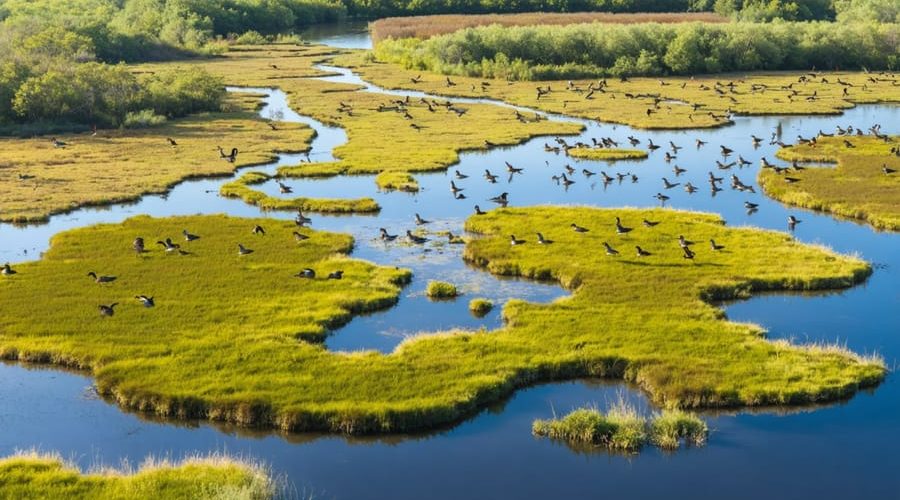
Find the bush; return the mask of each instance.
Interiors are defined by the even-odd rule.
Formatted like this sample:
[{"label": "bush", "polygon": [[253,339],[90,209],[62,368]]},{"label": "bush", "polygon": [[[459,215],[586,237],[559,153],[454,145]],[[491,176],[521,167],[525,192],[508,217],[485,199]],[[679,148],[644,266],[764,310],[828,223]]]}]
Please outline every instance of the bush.
[{"label": "bush", "polygon": [[490,300],[482,298],[477,298],[469,301],[469,309],[472,314],[477,317],[482,317],[488,314],[493,308],[493,304]]},{"label": "bush", "polygon": [[244,45],[260,45],[268,43],[267,39],[257,31],[249,30],[238,37],[233,41],[237,44]]},{"label": "bush", "polygon": [[152,109],[145,109],[135,112],[128,112],[125,117],[123,124],[124,128],[146,128],[158,126],[166,123],[167,119],[165,116],[156,114]]},{"label": "bush", "polygon": [[432,299],[448,299],[457,297],[459,293],[456,286],[447,282],[437,281],[430,281],[427,286],[426,293],[427,296]]}]

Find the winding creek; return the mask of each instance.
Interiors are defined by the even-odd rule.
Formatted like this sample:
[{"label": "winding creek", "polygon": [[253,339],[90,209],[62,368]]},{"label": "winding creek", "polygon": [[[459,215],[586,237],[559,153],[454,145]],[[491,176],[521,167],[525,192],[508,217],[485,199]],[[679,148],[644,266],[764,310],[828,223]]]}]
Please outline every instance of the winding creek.
[{"label": "winding creek", "polygon": [[[285,477],[297,495],[330,498],[401,498],[594,497],[609,493],[634,499],[665,496],[714,498],[805,497],[897,498],[900,460],[900,385],[892,374],[879,388],[825,408],[706,414],[713,432],[706,448],[680,450],[674,456],[650,448],[635,456],[575,453],[565,446],[530,436],[531,420],[593,402],[603,408],[621,395],[647,406],[643,393],[619,383],[580,381],[542,385],[524,390],[454,427],[427,434],[360,439],[329,435],[260,433],[201,422],[164,422],[125,412],[93,395],[90,378],[78,373],[18,364],[0,364],[0,454],[31,447],[57,451],[81,464],[136,462],[148,455],[173,456],[222,450],[263,460]],[[729,145],[754,165],[732,171],[746,184],[754,185],[760,157],[774,158],[773,145],[752,149],[750,133],[766,136],[780,123],[787,141],[850,124],[864,128],[880,122],[884,133],[900,133],[900,106],[858,106],[840,116],[736,117],[733,126],[709,130],[648,131],[552,115],[551,120],[576,120],[587,127],[575,141],[607,136],[625,144],[628,136],[685,146],[670,165],[659,150],[646,161],[608,163],[576,160],[546,152],[543,145],[553,139],[542,136],[517,146],[467,153],[447,173],[419,174],[420,193],[378,192],[372,176],[285,180],[296,195],[316,197],[373,197],[383,209],[377,216],[312,216],[314,228],[351,233],[357,240],[354,256],[378,263],[412,268],[415,277],[394,308],[355,319],[329,337],[325,346],[332,350],[376,349],[388,353],[409,335],[459,328],[494,328],[501,324],[499,308],[481,320],[468,315],[467,299],[484,296],[501,303],[511,298],[546,302],[567,294],[556,285],[496,278],[462,263],[460,245],[430,245],[425,249],[383,244],[377,238],[378,226],[397,234],[411,227],[414,212],[433,221],[429,230],[460,230],[473,205],[507,190],[514,206],[554,203],[606,206],[657,206],[652,194],[663,190],[661,177],[702,188],[691,196],[678,187],[667,192],[672,207],[721,213],[731,226],[750,225],[786,231],[789,213],[803,220],[795,232],[797,239],[860,255],[877,266],[868,282],[845,291],[816,294],[773,294],[725,305],[730,319],[756,322],[768,328],[771,337],[808,341],[841,341],[856,352],[879,351],[893,368],[900,356],[900,235],[878,232],[865,225],[784,206],[763,196],[726,190],[713,197],[705,188],[707,171],[714,170],[720,144]],[[47,224],[28,226],[0,225],[0,262],[35,259],[57,232],[102,222],[117,222],[137,214],[160,216],[201,213],[289,218],[293,213],[269,212],[217,195],[222,179],[184,181],[164,196],[148,196],[135,203],[84,209],[53,217]],[[263,116],[307,123],[318,132],[309,155],[311,161],[329,161],[333,148],[347,140],[343,131],[297,114],[287,106],[285,94],[277,89],[229,89],[266,94]],[[549,180],[566,165],[609,173],[632,172],[641,180],[608,183],[577,174],[567,191]],[[461,284],[465,296],[452,302],[431,302],[424,298],[424,286],[433,278]],[[325,66],[327,80],[364,85],[364,91],[418,98],[423,93],[381,90],[344,69]],[[525,169],[525,173],[490,185],[480,178],[485,167],[502,173],[504,160]],[[329,34],[321,39],[342,48],[363,46],[369,39],[355,30],[347,36]],[[278,166],[298,164],[307,155],[281,155],[275,163],[251,169],[273,173]],[[458,182],[468,199],[456,200],[448,188],[454,169],[471,176]],[[761,204],[758,212],[749,215],[742,206],[745,199]],[[279,197],[276,183],[270,182],[256,187]],[[676,179],[671,166],[675,164],[688,169]],[[696,137],[710,144],[699,150],[693,146]]]}]

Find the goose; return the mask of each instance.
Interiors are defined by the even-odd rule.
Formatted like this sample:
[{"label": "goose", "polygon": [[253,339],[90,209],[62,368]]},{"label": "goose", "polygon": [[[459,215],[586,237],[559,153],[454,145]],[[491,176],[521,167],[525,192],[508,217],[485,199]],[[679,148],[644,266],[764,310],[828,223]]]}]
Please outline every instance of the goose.
[{"label": "goose", "polygon": [[506,167],[508,172],[512,174],[518,174],[522,173],[524,169],[515,167],[508,162],[505,162]]},{"label": "goose", "polygon": [[726,156],[726,157],[733,153],[733,150],[723,145],[720,145],[721,152],[722,156]]},{"label": "goose", "polygon": [[452,179],[450,182],[451,192],[455,195],[459,193],[464,190],[464,188],[460,188],[456,186],[454,181]]},{"label": "goose", "polygon": [[145,251],[145,243],[143,237],[137,237],[133,240],[132,247],[136,253],[140,254]]},{"label": "goose", "polygon": [[596,175],[596,173],[591,171],[587,169],[583,169],[582,172],[583,175],[588,178],[594,175]]},{"label": "goose", "polygon": [[457,170],[456,169],[455,174],[456,179],[462,180],[467,178],[470,176],[461,173]]},{"label": "goose", "polygon": [[327,279],[332,280],[341,280],[343,276],[344,271],[342,270],[337,270],[328,274]]},{"label": "goose", "polygon": [[802,181],[799,178],[786,176],[784,179],[786,183],[791,184],[796,183]]},{"label": "goose", "polygon": [[692,194],[697,191],[697,188],[694,186],[689,182],[685,184],[684,189],[687,193]]},{"label": "goose", "polygon": [[758,204],[745,201],[744,204],[745,209],[749,211],[754,211],[758,210],[759,205]]},{"label": "goose", "polygon": [[680,247],[685,248],[689,246],[693,245],[696,243],[694,241],[688,240],[682,235],[679,235],[678,242]]},{"label": "goose", "polygon": [[669,197],[658,192],[654,197],[660,201],[660,202],[665,203],[665,201],[669,200],[670,199]]},{"label": "goose", "polygon": [[393,234],[389,234],[387,230],[386,229],[382,227],[383,228],[379,228],[380,234],[380,239],[383,241],[394,241],[398,236],[399,235]]},{"label": "goose", "polygon": [[166,139],[170,145],[170,146],[174,148],[174,147],[178,146],[177,142],[173,139],[171,137],[167,137]]},{"label": "goose", "polygon": [[580,226],[575,223],[571,223],[570,226],[573,230],[574,231],[580,233],[584,233],[589,232],[589,229]]},{"label": "goose", "polygon": [[660,148],[660,146],[653,143],[652,139],[648,139],[648,146],[646,147],[652,151],[656,150]]},{"label": "goose", "polygon": [[682,247],[683,253],[683,258],[691,260],[693,260],[695,254],[690,248],[685,246],[686,247]]},{"label": "goose", "polygon": [[488,182],[492,183],[496,183],[498,178],[499,177],[493,174],[487,169],[485,169],[485,171],[484,178],[489,181]]},{"label": "goose", "polygon": [[238,254],[239,256],[243,256],[248,255],[254,252],[254,250],[246,248],[241,244],[240,243],[236,246],[238,246]]},{"label": "goose", "polygon": [[147,296],[143,295],[136,295],[134,298],[139,301],[147,308],[151,308],[155,306],[154,298],[152,297]]},{"label": "goose", "polygon": [[619,252],[612,247],[606,242],[603,242],[602,245],[603,245],[605,249],[606,255],[613,256],[619,255]]},{"label": "goose", "polygon": [[803,221],[799,219],[798,219],[793,215],[789,215],[788,218],[788,223],[789,227],[793,228],[797,224]]},{"label": "goose", "polygon": [[564,186],[567,187],[575,183],[576,182],[572,180],[567,177],[565,173],[561,175],[561,180]]},{"label": "goose", "polygon": [[87,273],[87,276],[92,277],[95,282],[99,284],[110,283],[117,279],[115,276],[97,275],[94,271]]},{"label": "goose", "polygon": [[720,245],[715,243],[714,239],[710,239],[709,242],[710,242],[710,246],[713,251],[717,251],[722,250],[726,247],[724,245]]},{"label": "goose", "polygon": [[479,206],[480,205],[475,205],[474,207],[475,215],[485,215],[486,212],[482,211]]},{"label": "goose", "polygon": [[707,142],[700,139],[696,139],[696,145],[697,149],[698,149],[707,144]]},{"label": "goose", "polygon": [[716,163],[718,168],[722,170],[727,170],[736,165],[736,162],[732,162],[728,163],[727,164],[717,160]]},{"label": "goose", "polygon": [[896,169],[890,168],[885,165],[887,164],[883,164],[882,168],[882,172],[884,175],[888,175],[892,174],[896,172]]},{"label": "goose", "polygon": [[675,145],[673,141],[669,141],[670,147],[673,153],[677,153],[682,147]]},{"label": "goose", "polygon": [[157,241],[157,245],[158,244],[164,247],[164,252],[174,252],[179,250],[180,245],[173,243],[169,237],[164,241]]},{"label": "goose", "polygon": [[15,274],[18,272],[13,269],[12,268],[9,263],[5,263],[0,270],[0,275],[6,276],[10,276]]},{"label": "goose", "polygon": [[761,143],[763,140],[763,139],[754,135],[751,135],[751,139],[754,147],[758,147]]},{"label": "goose", "polygon": [[251,231],[252,234],[257,235],[265,235],[266,233],[265,229],[260,225],[255,225]]},{"label": "goose", "polygon": [[98,308],[101,316],[108,317],[113,316],[115,312],[114,309],[119,303],[113,303],[109,305],[99,305]]},{"label": "goose", "polygon": [[651,221],[647,219],[643,219],[642,222],[643,226],[648,227],[648,228],[653,227],[659,224],[661,222],[657,221]]},{"label": "goose", "polygon": [[278,182],[280,193],[284,194],[288,194],[293,192],[293,189],[289,186],[280,181]]},{"label": "goose", "polygon": [[676,187],[680,185],[680,183],[675,183],[669,182],[664,176],[662,179],[664,183],[664,188],[666,189],[670,189]]},{"label": "goose", "polygon": [[309,239],[309,236],[298,232],[299,231],[293,231],[292,234],[296,242],[301,242],[305,240]]},{"label": "goose", "polygon": [[537,239],[537,243],[542,245],[551,244],[554,242],[551,240],[546,239],[542,234],[542,233],[538,232],[537,234],[536,232]]},{"label": "goose", "polygon": [[489,199],[489,201],[505,206],[508,204],[508,192],[504,192],[497,196]]},{"label": "goose", "polygon": [[748,166],[752,164],[753,163],[748,160],[744,159],[741,155],[739,155],[738,162],[740,166],[741,167]]},{"label": "goose", "polygon": [[422,218],[419,214],[420,213],[416,213],[414,214],[415,218],[415,224],[418,225],[425,225],[430,223],[431,221]]},{"label": "goose", "polygon": [[297,215],[295,217],[295,223],[300,226],[311,223],[312,222],[311,218],[307,217],[303,215],[301,210],[298,209]]},{"label": "goose", "polygon": [[51,137],[51,142],[55,148],[65,148],[68,144],[64,142],[59,140],[55,137],[54,137],[52,139]]},{"label": "goose", "polygon": [[418,236],[414,234],[409,230],[407,230],[406,233],[408,239],[411,243],[418,244],[423,244],[429,240],[427,238]]},{"label": "goose", "polygon": [[299,272],[294,275],[294,277],[300,278],[311,279],[315,278],[316,274],[316,273],[313,269],[309,268],[304,268]]},{"label": "goose", "polygon": [[619,217],[617,216],[615,221],[616,231],[618,235],[626,234],[632,231],[634,229],[630,227],[626,227],[622,225]]},{"label": "goose", "polygon": [[600,173],[603,179],[604,183],[608,184],[614,181],[614,178],[610,176],[604,171],[600,171]]},{"label": "goose", "polygon": [[643,249],[639,246],[635,246],[638,258],[639,257],[645,257],[650,256],[653,254]]},{"label": "goose", "polygon": [[678,176],[687,171],[687,169],[679,167],[678,165],[674,165],[673,170],[673,171],[677,177]]},{"label": "goose", "polygon": [[525,242],[524,240],[518,239],[514,235],[510,234],[510,240],[511,246],[516,246],[524,244]]},{"label": "goose", "polygon": [[183,235],[185,240],[189,242],[194,241],[200,238],[200,236],[193,234],[189,233],[185,228],[182,232]]}]

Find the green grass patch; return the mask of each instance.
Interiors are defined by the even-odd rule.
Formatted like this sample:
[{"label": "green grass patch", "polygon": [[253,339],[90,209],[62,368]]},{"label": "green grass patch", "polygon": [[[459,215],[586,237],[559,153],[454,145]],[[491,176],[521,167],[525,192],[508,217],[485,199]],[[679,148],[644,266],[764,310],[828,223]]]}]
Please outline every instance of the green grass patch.
[{"label": "green grass patch", "polygon": [[127,469],[102,468],[86,473],[56,455],[24,452],[0,460],[0,494],[5,498],[29,499],[33,498],[100,499],[118,500],[133,499],[234,499],[261,500],[274,498],[278,492],[275,482],[260,466],[223,456],[195,457],[176,463],[166,461],[148,460],[135,470]]},{"label": "green grass patch", "polygon": [[397,190],[411,192],[415,192],[419,191],[419,185],[413,176],[408,173],[399,171],[386,171],[376,175],[376,183],[380,189],[387,190]]},{"label": "green grass patch", "polygon": [[679,410],[665,410],[648,418],[642,415],[632,406],[620,399],[605,415],[595,408],[583,408],[577,409],[561,418],[546,420],[534,420],[532,428],[533,435],[560,440],[579,448],[586,446],[601,446],[612,451],[635,453],[648,444],[653,444],[666,449],[677,449],[682,442],[695,446],[705,445],[708,434],[708,428],[705,422],[696,415]]},{"label": "green grass patch", "polygon": [[[760,185],[769,196],[787,204],[823,211],[846,217],[863,220],[877,228],[895,231],[900,230],[900,157],[890,149],[900,147],[897,136],[889,137],[885,140],[872,136],[852,136],[848,137],[818,137],[815,146],[804,144],[779,149],[776,156],[787,161],[837,163],[833,166],[807,166],[801,170],[792,170],[780,174],[771,169],[760,169],[758,180]],[[885,167],[895,172],[884,173]]]},{"label": "green grass patch", "polygon": [[231,182],[223,184],[220,188],[220,194],[225,197],[239,198],[247,203],[258,206],[265,210],[298,210],[326,213],[371,213],[380,211],[379,205],[372,198],[344,199],[332,199],[297,197],[289,198],[275,197],[254,189],[250,186],[268,181],[273,177],[261,172],[247,172],[237,179]]},{"label": "green grass patch", "polygon": [[482,317],[488,314],[492,310],[494,306],[493,302],[487,299],[483,298],[474,298],[469,303],[469,310],[474,316],[478,317]]},{"label": "green grass patch", "polygon": [[605,148],[577,147],[566,149],[566,154],[572,157],[582,159],[607,161],[624,160],[634,160],[647,158],[648,155],[646,151],[631,149]]},{"label": "green grass patch", "polygon": [[426,293],[427,296],[432,299],[450,299],[455,298],[460,294],[456,286],[450,283],[441,281],[430,281],[427,286]]}]

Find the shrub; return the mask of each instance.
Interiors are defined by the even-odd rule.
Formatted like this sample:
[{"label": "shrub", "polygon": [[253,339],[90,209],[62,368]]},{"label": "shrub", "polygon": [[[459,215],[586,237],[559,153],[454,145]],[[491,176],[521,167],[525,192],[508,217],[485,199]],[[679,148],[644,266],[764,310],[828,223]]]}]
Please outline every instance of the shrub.
[{"label": "shrub", "polygon": [[432,299],[448,299],[457,297],[459,294],[456,286],[450,283],[439,281],[429,281],[426,291],[427,296]]},{"label": "shrub", "polygon": [[125,117],[123,124],[124,128],[146,128],[158,126],[166,123],[167,119],[165,116],[156,114],[152,109],[145,109],[135,112],[128,112]]},{"label": "shrub", "polygon": [[475,298],[469,302],[469,309],[471,313],[477,317],[482,317],[486,315],[493,309],[494,305],[490,300],[483,298]]},{"label": "shrub", "polygon": [[268,43],[268,39],[256,31],[250,30],[237,37],[234,41],[236,44],[245,45],[260,45]]}]

